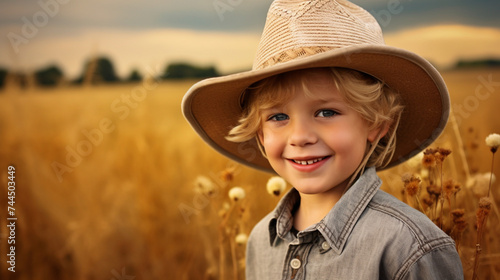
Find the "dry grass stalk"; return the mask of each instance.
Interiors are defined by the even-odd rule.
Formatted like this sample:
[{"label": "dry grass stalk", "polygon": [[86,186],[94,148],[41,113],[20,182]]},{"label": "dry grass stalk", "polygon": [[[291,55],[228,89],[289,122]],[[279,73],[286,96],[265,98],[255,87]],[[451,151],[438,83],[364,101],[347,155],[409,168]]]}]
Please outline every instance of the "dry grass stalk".
[{"label": "dry grass stalk", "polygon": [[460,133],[457,121],[454,113],[452,109],[450,114],[449,121],[453,130],[453,135],[454,135],[457,142],[459,148],[461,149],[458,149],[458,155],[460,156],[462,165],[463,172],[465,173],[465,181],[469,180],[471,176],[468,162],[466,158],[465,151],[463,147],[465,147],[464,142]]},{"label": "dry grass stalk", "polygon": [[479,208],[476,213],[477,223],[476,221],[477,230],[476,245],[476,249],[474,259],[473,275],[471,279],[476,280],[478,276],[479,258],[482,250],[481,248],[481,244],[483,233],[485,229],[487,219],[491,209],[491,199],[487,197],[482,197],[479,202]]},{"label": "dry grass stalk", "polygon": [[[220,175],[221,186],[222,193],[227,195],[218,200],[218,206],[217,217],[212,218],[219,220],[218,235],[219,252],[218,269],[218,279],[239,279],[242,273],[239,267],[238,248],[236,245],[236,238],[244,227],[245,220],[243,216],[245,212],[244,200],[245,196],[245,190],[240,187],[234,187],[228,190],[229,186],[233,185],[235,167],[231,166],[223,171]],[[229,263],[231,270],[231,277],[228,277],[227,268]],[[228,252],[230,256],[228,259]]]},{"label": "dry grass stalk", "polygon": [[[439,148],[428,148],[423,153],[422,166],[429,171],[429,184],[426,189],[428,193],[434,201],[434,208],[431,219],[442,229],[444,229],[444,219],[443,215],[445,207],[445,199],[448,199],[451,210],[451,194],[454,194],[453,186],[445,185],[443,177],[444,174],[443,169],[443,164],[446,158],[451,154],[451,150],[437,147]],[[439,210],[439,216],[436,214]]]},{"label": "dry grass stalk", "polygon": [[463,209],[456,209],[450,212],[453,217],[453,226],[452,230],[450,234],[454,240],[456,244],[456,248],[458,252],[460,248],[460,244],[463,232],[465,231],[468,225],[466,221],[464,216],[465,214],[465,210]]},{"label": "dry grass stalk", "polygon": [[480,198],[479,203],[479,207],[476,213],[476,217],[477,221],[476,223],[477,229],[476,246],[476,250],[474,259],[473,280],[477,279],[478,275],[479,260],[482,249],[481,248],[481,243],[485,229],[487,220],[492,207],[496,207],[495,201],[491,197],[491,188],[493,177],[493,172],[494,156],[497,150],[500,145],[500,135],[496,134],[490,134],[485,141],[487,146],[489,146],[492,154],[491,172],[490,177],[487,196]]}]

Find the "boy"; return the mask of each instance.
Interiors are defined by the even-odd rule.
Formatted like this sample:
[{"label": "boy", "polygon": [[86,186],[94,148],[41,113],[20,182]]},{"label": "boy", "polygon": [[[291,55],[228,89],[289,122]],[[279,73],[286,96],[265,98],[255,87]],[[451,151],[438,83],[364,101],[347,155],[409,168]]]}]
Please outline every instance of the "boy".
[{"label": "boy", "polygon": [[235,160],[261,170],[276,172],[294,187],[282,199],[274,211],[261,220],[252,231],[247,247],[246,279],[463,279],[461,263],[452,240],[421,213],[379,190],[381,183],[375,172],[402,162],[426,148],[443,131],[449,112],[449,99],[446,87],[439,73],[424,59],[410,52],[384,45],[381,28],[370,14],[350,2],[329,0],[305,1],[275,0],[271,5],[252,71],[202,81],[190,88],[183,101],[183,114],[203,139],[221,153]]}]

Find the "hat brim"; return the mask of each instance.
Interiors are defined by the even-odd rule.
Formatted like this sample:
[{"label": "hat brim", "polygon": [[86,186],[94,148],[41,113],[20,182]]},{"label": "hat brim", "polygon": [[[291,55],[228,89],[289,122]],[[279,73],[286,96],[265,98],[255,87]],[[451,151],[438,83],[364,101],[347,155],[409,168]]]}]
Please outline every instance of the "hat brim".
[{"label": "hat brim", "polygon": [[322,67],[340,67],[354,69],[371,75],[379,79],[398,92],[402,97],[404,108],[396,135],[396,149],[392,159],[388,165],[380,170],[394,166],[410,158],[426,148],[441,134],[448,120],[450,104],[449,95],[445,84],[439,72],[425,59],[409,51],[384,45],[358,45],[330,51],[294,60],[259,70],[254,70],[200,81],[189,89],[182,101],[182,111],[185,117],[202,139],[220,153],[238,162],[260,170],[274,173],[268,161],[262,156],[255,140],[239,143],[231,142],[225,139],[230,129],[237,125],[242,113],[240,98],[245,89],[257,81],[285,72],[302,69]]}]

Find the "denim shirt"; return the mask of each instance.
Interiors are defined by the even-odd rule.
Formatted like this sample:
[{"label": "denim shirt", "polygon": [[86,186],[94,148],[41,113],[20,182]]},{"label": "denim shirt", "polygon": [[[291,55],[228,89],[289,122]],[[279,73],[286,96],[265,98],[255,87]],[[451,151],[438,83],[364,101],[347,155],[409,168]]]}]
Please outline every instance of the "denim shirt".
[{"label": "denim shirt", "polygon": [[370,279],[463,279],[462,265],[453,240],[430,221],[425,215],[379,189],[381,181],[373,168],[368,168],[321,221],[300,232],[296,235],[291,232],[293,221],[292,209],[300,200],[299,194],[294,188],[284,196],[274,211],[269,214],[254,227],[247,245],[246,280],[285,279],[351,279],[355,280]]}]

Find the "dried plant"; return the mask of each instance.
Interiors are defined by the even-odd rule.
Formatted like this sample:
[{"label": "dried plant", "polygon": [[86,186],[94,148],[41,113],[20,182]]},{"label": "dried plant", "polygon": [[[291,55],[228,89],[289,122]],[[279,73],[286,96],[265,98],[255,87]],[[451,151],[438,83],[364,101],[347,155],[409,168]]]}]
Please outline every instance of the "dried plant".
[{"label": "dried plant", "polygon": [[[213,246],[215,240],[204,238],[205,252],[209,252],[206,256],[206,261],[210,264],[207,268],[206,274],[206,278],[227,279],[241,279],[244,269],[244,250],[247,239],[246,224],[245,216],[246,212],[245,200],[246,192],[243,187],[233,186],[235,177],[235,166],[231,166],[222,171],[216,183],[205,176],[198,176],[195,181],[195,191],[202,194],[212,199],[207,203],[211,205],[202,210],[203,214],[197,222],[203,225],[204,231],[214,231],[216,231],[218,247]],[[213,255],[218,255],[217,261],[213,260]],[[201,235],[207,236],[206,232]]]},{"label": "dried plant", "polygon": [[475,253],[474,260],[473,280],[477,279],[478,276],[479,258],[482,250],[481,245],[483,234],[485,230],[486,224],[487,219],[491,209],[491,204],[492,204],[491,200],[487,197],[482,197],[479,202],[479,207],[476,213],[477,222],[476,224],[477,232],[476,245],[476,249]]}]

